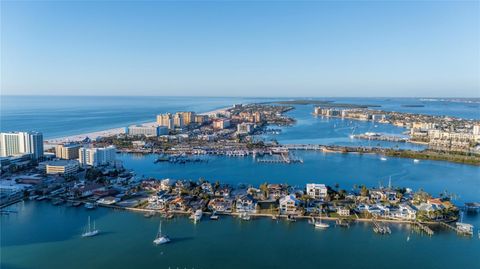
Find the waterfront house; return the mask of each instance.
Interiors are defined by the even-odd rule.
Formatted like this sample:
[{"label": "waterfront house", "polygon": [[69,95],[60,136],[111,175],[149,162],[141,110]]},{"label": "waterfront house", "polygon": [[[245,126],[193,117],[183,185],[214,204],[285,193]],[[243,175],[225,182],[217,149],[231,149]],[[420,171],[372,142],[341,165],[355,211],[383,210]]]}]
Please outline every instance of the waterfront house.
[{"label": "waterfront house", "polygon": [[164,191],[168,191],[175,183],[175,181],[167,178],[168,179],[164,179],[160,181],[160,189]]},{"label": "waterfront house", "polygon": [[169,202],[169,210],[176,211],[184,211],[188,210],[188,204],[190,199],[187,197],[177,197],[175,198]]},{"label": "waterfront house", "polygon": [[389,189],[373,189],[369,191],[370,199],[375,202],[386,201],[393,203],[398,202],[397,192]]},{"label": "waterfront house", "polygon": [[379,204],[375,204],[373,205],[366,205],[365,208],[368,213],[375,215],[383,215],[384,213],[384,207]]},{"label": "waterfront house", "polygon": [[214,195],[218,197],[229,197],[230,195],[231,190],[229,186],[225,185],[220,187],[216,190],[215,189]]},{"label": "waterfront house", "polygon": [[81,197],[86,197],[90,196],[94,194],[94,191],[101,190],[105,190],[105,186],[99,184],[93,183],[82,186],[78,189]]},{"label": "waterfront house", "polygon": [[301,202],[297,199],[296,199],[294,195],[289,195],[282,197],[279,201],[280,213],[283,214],[289,215],[298,213],[297,210],[297,208],[300,203]]},{"label": "waterfront house", "polygon": [[337,214],[340,216],[350,216],[350,209],[349,209],[345,207],[338,207],[337,210]]},{"label": "waterfront house", "polygon": [[267,185],[268,193],[268,199],[278,199],[283,196],[288,195],[288,191],[286,186],[282,184],[269,184]]},{"label": "waterfront house", "polygon": [[408,220],[415,220],[416,216],[417,210],[405,203],[403,203],[398,206],[398,210],[394,211],[392,215],[394,218]]},{"label": "waterfront house", "polygon": [[235,205],[236,212],[240,212],[255,213],[257,204],[256,202],[251,195],[241,195],[243,196],[239,196],[236,200],[236,207]]},{"label": "waterfront house", "polygon": [[233,204],[233,199],[223,198],[213,198],[215,199],[211,199],[208,205],[208,208],[209,210],[223,213],[223,212],[227,213],[232,212]]},{"label": "waterfront house", "polygon": [[311,184],[306,184],[306,194],[313,198],[314,199],[322,199],[326,198],[328,194],[328,190],[325,184],[321,184],[309,183]]},{"label": "waterfront house", "polygon": [[213,193],[213,188],[212,184],[208,182],[205,182],[201,184],[202,193],[203,192],[207,194],[212,195]]}]

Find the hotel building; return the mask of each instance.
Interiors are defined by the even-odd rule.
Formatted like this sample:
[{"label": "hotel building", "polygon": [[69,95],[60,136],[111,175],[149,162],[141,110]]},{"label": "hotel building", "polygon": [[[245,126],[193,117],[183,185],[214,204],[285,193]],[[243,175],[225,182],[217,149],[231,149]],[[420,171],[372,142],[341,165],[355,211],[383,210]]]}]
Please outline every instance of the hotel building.
[{"label": "hotel building", "polygon": [[141,136],[152,137],[169,134],[168,133],[168,127],[164,126],[147,126],[133,125],[126,128],[126,134],[132,136]]},{"label": "hotel building", "polygon": [[31,154],[33,159],[37,160],[43,156],[43,137],[42,133],[36,132],[11,132],[9,133],[0,133],[0,157],[4,157],[20,155],[25,154]]},{"label": "hotel building", "polygon": [[167,114],[163,114],[157,115],[157,124],[160,126],[164,126],[168,128],[169,129],[173,129],[174,127],[174,121],[172,115],[169,113],[165,113]]},{"label": "hotel building", "polygon": [[82,166],[87,166],[85,165],[93,166],[97,166],[109,164],[115,160],[116,150],[115,146],[111,146],[104,148],[89,148],[83,147],[79,149],[79,161]]},{"label": "hotel building", "polygon": [[55,146],[55,154],[57,158],[70,160],[71,159],[78,159],[79,155],[79,150],[81,146],[80,144],[66,144],[62,145],[59,145]]},{"label": "hotel building", "polygon": [[76,174],[79,168],[79,164],[77,160],[57,160],[55,161],[51,161],[47,162],[45,166],[45,170],[46,174],[57,174],[66,176],[70,176]]}]

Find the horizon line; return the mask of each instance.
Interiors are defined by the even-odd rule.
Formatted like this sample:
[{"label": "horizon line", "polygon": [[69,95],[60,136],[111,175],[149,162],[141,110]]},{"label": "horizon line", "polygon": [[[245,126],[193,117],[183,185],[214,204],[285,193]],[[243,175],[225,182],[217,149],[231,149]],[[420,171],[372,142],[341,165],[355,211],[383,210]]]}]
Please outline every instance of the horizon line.
[{"label": "horizon line", "polygon": [[283,95],[275,96],[252,96],[230,95],[219,96],[201,95],[77,95],[59,94],[60,95],[53,94],[1,94],[0,92],[0,97],[161,97],[202,98],[254,98],[258,99],[265,98],[298,98],[296,99],[303,98],[402,98],[415,99],[426,98],[449,99],[480,99],[480,96],[474,97],[466,97],[444,96],[281,96]]}]

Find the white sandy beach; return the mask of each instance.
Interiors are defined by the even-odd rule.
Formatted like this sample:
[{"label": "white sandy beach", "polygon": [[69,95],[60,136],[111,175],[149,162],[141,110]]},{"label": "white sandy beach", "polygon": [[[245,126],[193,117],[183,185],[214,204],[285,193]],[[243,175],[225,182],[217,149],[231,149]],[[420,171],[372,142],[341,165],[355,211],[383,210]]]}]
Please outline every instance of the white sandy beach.
[{"label": "white sandy beach", "polygon": [[[99,137],[106,137],[125,133],[125,127],[116,128],[98,131],[62,137],[56,138],[48,139],[43,142],[47,145],[53,145],[60,144],[68,142],[76,142],[84,140],[87,137],[93,140]],[[202,115],[212,115],[224,112],[232,106],[227,107],[211,111],[200,113],[197,114]],[[139,124],[145,126],[149,126],[156,125],[156,121],[150,122]]]}]

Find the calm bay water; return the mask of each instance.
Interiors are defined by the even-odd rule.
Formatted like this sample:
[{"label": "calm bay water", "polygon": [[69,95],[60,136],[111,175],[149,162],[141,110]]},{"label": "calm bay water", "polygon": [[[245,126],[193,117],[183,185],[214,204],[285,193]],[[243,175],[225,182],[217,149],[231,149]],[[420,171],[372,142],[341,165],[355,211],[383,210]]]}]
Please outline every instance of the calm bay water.
[{"label": "calm bay water", "polygon": [[197,180],[201,177],[213,182],[217,180],[235,185],[239,183],[250,184],[257,186],[264,182],[277,183],[286,183],[293,186],[303,186],[307,183],[315,182],[322,183],[332,186],[339,182],[340,187],[348,190],[352,189],[354,184],[360,185],[364,184],[369,187],[375,187],[380,184],[387,186],[390,178],[393,186],[410,187],[416,190],[421,189],[436,195],[446,190],[457,195],[457,203],[480,200],[480,168],[476,166],[464,165],[438,161],[430,161],[422,160],[418,163],[414,163],[411,159],[389,158],[385,161],[381,161],[378,155],[368,154],[364,155],[297,151],[295,155],[304,159],[304,164],[273,164],[257,163],[250,157],[208,157],[208,162],[192,163],[186,165],[163,162],[155,164],[155,155],[143,155],[121,154],[118,158],[123,161],[125,167],[134,169],[137,175],[147,177]]},{"label": "calm bay water", "polygon": [[[237,219],[224,217],[217,222],[206,220],[195,225],[185,217],[164,222],[163,228],[173,239],[172,244],[156,247],[151,244],[159,223],[159,218],[145,219],[142,214],[100,208],[92,211],[61,206],[53,206],[46,202],[27,201],[8,207],[18,213],[0,217],[1,268],[21,269],[32,268],[276,268],[308,268],[331,267],[360,268],[479,268],[480,239],[476,238],[462,238],[450,231],[439,231],[431,237],[413,233],[407,225],[392,225],[392,236],[380,236],[373,233],[370,225],[365,223],[354,224],[350,229],[332,228],[325,231],[316,230],[305,222],[289,223],[267,219],[258,219],[248,222],[241,222]],[[306,162],[298,165],[274,164],[258,164],[251,157],[240,158],[208,157],[209,162],[184,165],[165,163],[154,164],[155,155],[119,155],[125,166],[136,171],[138,176],[195,180],[201,177],[233,184],[243,183],[257,185],[266,181],[301,186],[310,181],[332,185],[339,183],[341,188],[350,189],[355,184],[365,184],[370,187],[387,184],[390,177],[393,185],[423,189],[435,195],[445,190],[457,194],[456,203],[460,204],[466,201],[480,201],[480,167],[424,160],[417,164],[410,159],[390,158],[382,162],[377,155],[342,154],[313,152],[295,152]],[[20,105],[6,104],[2,96],[2,130],[36,129],[44,132],[46,137],[52,137],[121,126],[134,122],[150,121],[156,113],[183,110],[205,111],[236,103],[262,99],[209,98],[124,98],[58,97],[57,101],[69,101],[70,106],[62,102],[44,102],[46,97],[13,97]],[[296,106],[296,110],[288,112],[299,120],[295,126],[287,128],[279,135],[262,137],[266,139],[276,139],[284,143],[312,143],[358,145],[364,143],[347,138],[354,126],[357,133],[369,131],[402,134],[403,129],[386,125],[317,118],[310,115],[313,106]],[[410,109],[432,114],[442,111],[453,116],[476,117],[477,109],[462,103],[427,102],[423,108],[407,108],[400,106],[415,99],[339,99],[337,102],[380,103],[387,109]],[[93,218],[103,233],[97,237],[88,239],[79,238],[89,215]],[[480,227],[480,215],[465,215],[465,221]]]},{"label": "calm bay water", "polygon": [[[480,260],[477,254],[480,249],[480,240],[459,237],[451,231],[440,231],[431,237],[412,232],[407,225],[391,225],[392,234],[386,237],[374,234],[370,224],[360,223],[352,225],[350,229],[333,228],[323,231],[316,230],[304,220],[293,223],[259,218],[246,223],[230,217],[223,217],[218,221],[203,220],[195,225],[184,216],[163,222],[163,230],[174,239],[169,245],[155,246],[151,243],[158,227],[159,217],[147,219],[141,214],[100,208],[91,212],[81,208],[56,207],[44,202],[24,202],[9,208],[19,210],[19,215],[2,216],[2,268],[13,269],[34,268],[38,269],[65,268],[126,268],[204,268],[217,269],[230,268],[234,269],[247,268],[365,268],[477,268]],[[95,238],[83,239],[79,236],[83,230],[88,216],[92,217],[103,233]]]}]

